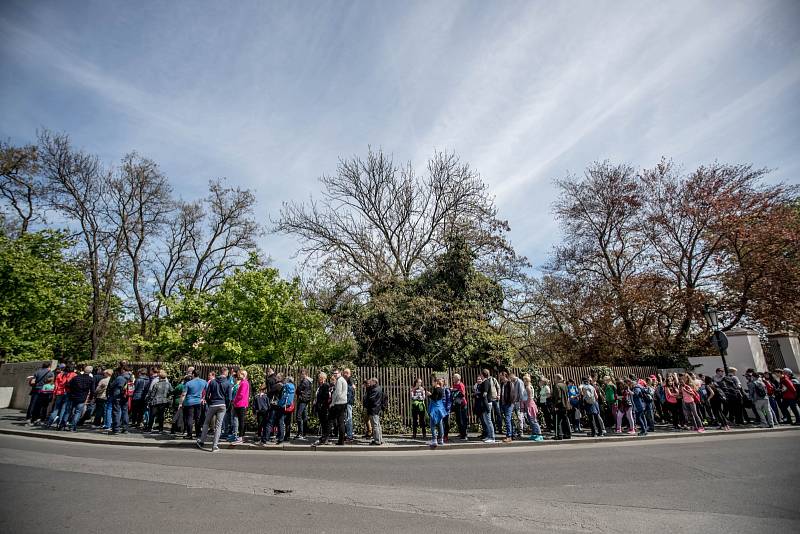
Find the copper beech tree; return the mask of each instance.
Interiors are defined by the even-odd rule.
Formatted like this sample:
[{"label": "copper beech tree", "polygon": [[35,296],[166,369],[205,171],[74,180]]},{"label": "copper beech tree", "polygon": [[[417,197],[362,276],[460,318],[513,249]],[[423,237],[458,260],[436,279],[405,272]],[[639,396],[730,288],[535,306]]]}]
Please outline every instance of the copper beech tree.
[{"label": "copper beech tree", "polygon": [[798,327],[799,234],[800,216],[794,197],[798,190],[783,184],[767,184],[768,171],[747,165],[711,164],[686,172],[670,161],[663,160],[653,168],[637,170],[629,166],[602,162],[591,164],[582,177],[570,176],[557,182],[561,194],[554,207],[564,233],[564,243],[557,247],[538,290],[544,313],[537,316],[540,346],[561,361],[676,362],[693,352],[706,350],[704,324],[701,314],[703,302],[715,302],[722,311],[725,330],[744,325],[766,329]]}]

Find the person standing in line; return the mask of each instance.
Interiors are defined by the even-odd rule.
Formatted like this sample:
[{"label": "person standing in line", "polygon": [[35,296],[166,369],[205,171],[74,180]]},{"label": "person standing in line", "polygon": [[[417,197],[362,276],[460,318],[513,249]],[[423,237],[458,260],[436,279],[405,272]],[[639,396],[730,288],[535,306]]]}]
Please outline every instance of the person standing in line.
[{"label": "person standing in line", "polygon": [[277,435],[277,429],[279,425],[279,418],[285,414],[279,406],[279,402],[283,393],[284,385],[284,377],[282,373],[274,373],[271,378],[268,393],[270,404],[270,409],[268,419],[266,442],[273,442],[273,435]]},{"label": "person standing in line", "polygon": [[501,386],[500,405],[504,417],[506,432],[506,436],[503,440],[503,443],[512,443],[514,435],[513,414],[514,406],[519,404],[519,399],[516,386],[511,380],[507,372],[500,373],[501,381]]},{"label": "person standing in line", "polygon": [[[490,384],[491,404],[491,409],[494,428],[496,433],[502,433],[503,429],[503,417],[500,405],[500,385],[498,380],[489,371],[489,375],[488,379]],[[490,370],[486,369],[484,370],[488,371]]]},{"label": "person standing in line", "polygon": [[163,433],[166,410],[170,402],[169,398],[172,391],[172,386],[168,380],[166,371],[162,369],[158,371],[158,380],[154,382],[147,395],[147,403],[150,407],[150,416],[148,424],[151,434],[159,434]]},{"label": "person standing in line", "polygon": [[341,374],[339,370],[334,370],[333,375],[335,379],[331,402],[330,416],[335,422],[335,426],[338,432],[338,437],[336,445],[340,446],[344,445],[346,434],[345,419],[346,421],[347,399],[348,384],[343,372],[349,374],[349,369],[345,369]]},{"label": "person standing in line", "polygon": [[219,440],[224,422],[225,414],[230,397],[230,393],[231,385],[224,368],[221,374],[212,381],[208,383],[205,394],[206,410],[206,414],[200,437],[196,442],[198,448],[203,449],[210,427],[212,419],[215,419],[214,428],[214,435],[212,445],[212,452],[219,451]]},{"label": "person standing in line", "polygon": [[128,385],[132,378],[125,362],[120,364],[116,378],[111,382],[109,398],[112,405],[112,414],[110,432],[111,436],[119,433],[125,434],[128,430],[128,415],[129,411],[128,396]]},{"label": "person standing in line", "polygon": [[430,421],[431,438],[430,445],[433,449],[438,445],[444,445],[443,436],[443,429],[442,422],[446,414],[443,401],[444,395],[444,387],[442,378],[434,378],[431,391],[429,393],[429,402],[428,406]]},{"label": "person standing in line", "polygon": [[297,386],[297,407],[295,413],[295,417],[297,425],[297,431],[295,439],[304,441],[308,438],[306,436],[308,424],[308,417],[309,405],[312,399],[312,385],[306,369],[301,369],[299,373],[299,380]]},{"label": "person standing in line", "polygon": [[250,384],[248,380],[248,375],[246,370],[241,370],[238,372],[239,380],[235,395],[232,402],[233,417],[235,438],[233,444],[241,444],[245,435],[246,429],[246,414],[249,406],[250,394]]},{"label": "person standing in line", "polygon": [[82,416],[89,402],[92,397],[94,382],[92,374],[93,366],[85,366],[82,372],[74,377],[67,385],[68,391],[70,411],[65,418],[65,426],[68,424],[73,432],[77,432],[78,423]]},{"label": "person standing in line", "polygon": [[137,378],[135,379],[130,418],[132,427],[138,428],[142,424],[146,400],[146,393],[150,380],[146,368],[140,368],[137,373]]},{"label": "person standing in line", "polygon": [[570,415],[570,422],[572,426],[572,432],[577,433],[582,432],[581,424],[580,393],[579,389],[573,380],[570,377],[566,382],[570,405],[569,411]]},{"label": "person standing in line", "polygon": [[104,369],[102,377],[97,384],[94,395],[95,399],[95,411],[93,423],[93,427],[97,428],[107,424],[110,428],[110,422],[105,420],[106,408],[108,396],[108,389],[113,371],[110,369]]},{"label": "person standing in line", "polygon": [[626,418],[628,426],[627,434],[636,434],[633,413],[633,393],[631,387],[631,382],[629,378],[622,381],[618,381],[617,386],[618,395],[617,402],[618,409],[617,414],[616,429],[618,433],[622,433],[622,422],[624,416]]},{"label": "person standing in line", "polygon": [[523,375],[523,387],[525,399],[521,404],[522,410],[531,429],[531,435],[529,439],[536,441],[544,441],[538,419],[538,411],[535,400],[535,395],[531,381],[531,376],[527,373]]},{"label": "person standing in line", "polygon": [[193,433],[197,433],[201,424],[200,419],[201,409],[207,386],[207,382],[199,377],[197,371],[193,370],[192,377],[185,385],[181,404],[183,415],[185,433],[185,439],[194,439]]},{"label": "person standing in line", "polygon": [[645,414],[647,408],[646,395],[647,397],[646,385],[641,384],[637,380],[628,378],[628,381],[632,391],[633,395],[632,399],[635,413],[636,422],[639,427],[639,436],[646,436],[648,432],[648,425]]},{"label": "person standing in line", "polygon": [[539,381],[538,403],[538,407],[542,412],[544,417],[545,427],[550,431],[554,431],[553,422],[553,408],[550,400],[552,393],[549,380],[542,376]]},{"label": "person standing in line", "polygon": [[748,393],[750,399],[753,404],[756,415],[760,421],[759,426],[767,428],[774,428],[775,424],[769,403],[767,389],[760,377],[753,369],[747,369],[745,376],[747,381]]},{"label": "person standing in line", "polygon": [[184,423],[183,410],[181,404],[184,395],[186,383],[191,379],[189,375],[185,375],[173,388],[170,394],[172,405],[172,422],[170,430],[170,434],[174,435],[183,433],[184,429]]},{"label": "person standing in line", "polygon": [[606,433],[604,424],[600,415],[599,402],[599,395],[594,385],[590,384],[588,377],[583,377],[580,390],[581,394],[581,402],[583,407],[583,411],[587,414],[588,421],[591,429],[590,436],[604,437]]},{"label": "person standing in line", "polygon": [[617,407],[616,399],[617,391],[612,379],[610,376],[604,376],[603,381],[603,392],[606,402],[606,416],[607,426],[615,428]]},{"label": "person standing in line", "polygon": [[55,376],[54,401],[53,407],[45,427],[48,428],[58,421],[58,428],[63,428],[66,424],[65,420],[66,414],[69,410],[66,385],[70,380],[76,376],[73,365],[60,364],[61,372]]},{"label": "person standing in line", "polygon": [[557,373],[554,377],[555,383],[553,387],[550,401],[552,404],[554,412],[553,419],[553,424],[555,432],[554,440],[571,439],[571,432],[570,423],[568,419],[568,412],[571,406],[567,386],[564,381],[564,377]]},{"label": "person standing in line", "polygon": [[36,403],[32,412],[32,420],[34,425],[38,425],[45,421],[47,417],[47,410],[53,398],[54,387],[54,374],[46,378],[44,383],[38,393]]},{"label": "person standing in line", "polygon": [[[782,410],[785,410],[787,424],[800,425],[800,411],[797,404],[798,398],[798,385],[790,368],[776,369],[775,374],[780,384],[780,388],[782,401]],[[794,421],[791,423],[790,412],[794,417]]]},{"label": "person standing in line", "polygon": [[373,432],[371,420],[368,411],[368,400],[367,396],[369,387],[369,378],[362,381],[361,389],[362,387],[361,396],[362,409],[361,420],[365,430],[362,438],[373,440]]},{"label": "person standing in line", "polygon": [[[473,393],[473,412],[479,420],[482,430],[478,439],[485,441],[490,437],[490,431],[491,417],[486,415],[491,412],[487,401],[484,382],[484,378],[481,371],[477,376],[476,382],[472,389]],[[492,427],[491,435],[494,436]]]},{"label": "person standing in line", "polygon": [[50,368],[50,362],[44,362],[41,366],[32,376],[28,377],[30,388],[31,386],[29,403],[26,415],[26,421],[28,424],[32,424],[36,421],[32,415],[37,404],[37,397],[48,378],[54,377],[54,374]]},{"label": "person standing in line", "polygon": [[278,417],[278,424],[279,426],[276,444],[280,444],[288,439],[291,433],[291,418],[295,408],[295,396],[296,390],[293,377],[289,376],[285,378],[285,382],[278,405],[279,414]]},{"label": "person standing in line", "polygon": [[714,381],[712,377],[708,376],[704,378],[706,390],[708,394],[708,402],[714,418],[718,425],[718,430],[730,430],[727,419],[725,415],[724,404],[725,399],[724,394],[719,386]]},{"label": "person standing in line", "polygon": [[[664,403],[665,407],[673,426],[673,430],[680,430],[681,410],[681,406],[680,401],[681,397],[680,388],[674,376],[671,374],[666,377],[666,383],[664,387],[665,402]],[[716,402],[722,402],[725,396],[721,394]],[[722,391],[716,385],[715,390]],[[706,379],[713,381],[710,376]],[[724,402],[721,407],[724,411]]]},{"label": "person standing in line", "polygon": [[780,411],[775,396],[776,388],[776,384],[773,380],[771,373],[767,372],[763,372],[761,375],[763,382],[767,390],[768,400],[776,426],[780,425],[782,423]]},{"label": "person standing in line", "polygon": [[414,387],[411,389],[412,413],[412,439],[416,439],[418,430],[421,429],[422,439],[426,440],[426,424],[425,420],[426,412],[426,403],[427,393],[423,385],[423,380],[420,378],[416,378]]},{"label": "person standing in line", "polygon": [[331,389],[326,372],[319,372],[317,379],[318,383],[312,412],[318,417],[320,430],[320,438],[312,445],[317,446],[324,445],[328,442],[330,428],[329,417],[329,413],[331,394]]},{"label": "person standing in line", "polygon": [[681,392],[685,415],[686,419],[693,428],[695,430],[700,433],[704,432],[705,430],[698,414],[696,405],[700,398],[698,393],[694,388],[693,380],[687,373],[684,377],[684,381],[681,387]]},{"label": "person standing in line", "polygon": [[366,393],[366,405],[365,407],[370,419],[372,428],[372,439],[369,445],[376,446],[383,445],[381,424],[380,420],[383,404],[383,391],[376,378],[372,377],[368,382]]},{"label": "person standing in line", "polygon": [[452,410],[455,415],[457,424],[459,431],[459,439],[463,441],[467,441],[467,430],[468,426],[467,415],[467,402],[466,389],[459,374],[453,374],[453,385],[451,389]]},{"label": "person standing in line", "polygon": [[452,402],[451,391],[445,378],[441,378],[443,397],[442,401],[444,409],[444,415],[442,420],[443,436],[443,443],[449,443],[449,430],[450,414],[452,407]]},{"label": "person standing in line", "polygon": [[353,420],[353,409],[355,401],[355,388],[350,374],[348,369],[346,369],[347,375],[344,376],[347,382],[347,398],[345,422],[345,429],[346,439],[349,443],[354,441],[353,427],[354,429]]}]

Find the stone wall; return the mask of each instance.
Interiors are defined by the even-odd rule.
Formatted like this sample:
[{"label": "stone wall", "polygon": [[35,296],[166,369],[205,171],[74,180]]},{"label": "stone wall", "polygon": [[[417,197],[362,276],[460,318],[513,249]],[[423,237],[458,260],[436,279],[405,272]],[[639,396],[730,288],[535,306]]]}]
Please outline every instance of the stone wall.
[{"label": "stone wall", "polygon": [[[45,361],[31,361],[33,362],[5,363],[0,366],[0,387],[13,387],[14,389],[11,400],[10,407],[17,409],[27,409],[29,399],[30,388],[27,378],[40,368]],[[55,368],[57,361],[51,361],[51,368]]]}]

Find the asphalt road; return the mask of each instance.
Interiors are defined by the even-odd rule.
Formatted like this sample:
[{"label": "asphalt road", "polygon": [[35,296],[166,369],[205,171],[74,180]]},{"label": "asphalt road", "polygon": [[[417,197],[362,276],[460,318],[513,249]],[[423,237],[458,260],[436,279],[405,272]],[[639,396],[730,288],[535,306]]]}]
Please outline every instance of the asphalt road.
[{"label": "asphalt road", "polygon": [[0,436],[0,533],[78,532],[82,533],[169,532],[486,532],[490,530],[592,532],[800,532],[800,431],[771,433],[693,437],[608,444],[574,444],[564,447],[465,450],[332,452],[226,451],[214,454],[197,450],[149,449]]}]

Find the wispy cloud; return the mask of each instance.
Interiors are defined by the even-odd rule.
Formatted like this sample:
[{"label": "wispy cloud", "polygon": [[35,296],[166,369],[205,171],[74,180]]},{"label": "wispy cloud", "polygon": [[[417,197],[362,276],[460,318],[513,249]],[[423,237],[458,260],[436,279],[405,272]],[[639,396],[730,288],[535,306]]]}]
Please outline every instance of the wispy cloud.
[{"label": "wispy cloud", "polygon": [[[434,149],[454,150],[481,172],[496,195],[504,218],[510,219],[514,244],[540,264],[558,233],[549,208],[555,194],[551,181],[569,171],[579,173],[593,159],[614,158],[648,166],[664,154],[689,166],[726,157],[782,169],[781,178],[797,181],[800,110],[800,32],[796,23],[800,10],[795,2],[675,2],[665,3],[440,2],[323,4],[241,2],[232,7],[215,4],[94,2],[77,9],[63,2],[5,2],[0,9],[0,63],[5,75],[0,83],[0,135],[28,141],[40,125],[72,132],[83,147],[115,159],[134,148],[158,160],[184,196],[200,194],[207,179],[220,175],[258,191],[260,217],[277,213],[282,200],[303,199],[318,188],[317,176],[334,171],[337,158],[363,152],[370,143],[421,166]],[[293,267],[291,239],[267,235],[262,245],[285,271]]]}]

